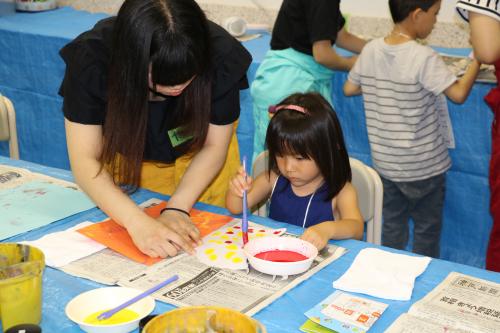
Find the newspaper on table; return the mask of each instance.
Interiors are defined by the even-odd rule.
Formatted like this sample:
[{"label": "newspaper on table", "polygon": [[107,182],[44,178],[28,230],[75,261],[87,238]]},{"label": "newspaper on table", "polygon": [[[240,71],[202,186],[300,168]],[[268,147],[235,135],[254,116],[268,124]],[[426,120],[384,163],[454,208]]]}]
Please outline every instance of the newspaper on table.
[{"label": "newspaper on table", "polygon": [[319,254],[308,271],[299,275],[290,276],[286,279],[277,278],[254,270],[250,268],[249,272],[243,271],[214,268],[202,264],[193,256],[175,257],[168,263],[162,264],[162,262],[150,267],[146,271],[120,279],[118,284],[122,286],[131,287],[139,289],[147,289],[159,283],[168,275],[179,274],[179,279],[175,285],[170,285],[153,295],[158,300],[178,306],[210,305],[228,307],[251,316],[280,297],[286,292],[308,278],[345,253],[347,249],[330,245]]},{"label": "newspaper on table", "polygon": [[[121,286],[145,290],[157,285],[167,277],[176,274],[180,277],[175,283],[171,284],[152,295],[158,300],[178,306],[212,305],[232,308],[248,315],[252,315],[268,305],[301,282],[305,280],[344,254],[347,249],[333,245],[328,245],[319,254],[313,262],[310,269],[302,274],[290,276],[286,279],[275,277],[256,271],[252,268],[248,271],[223,269],[211,267],[202,263],[194,256],[183,253],[175,257],[165,259],[151,266],[136,263],[129,259],[108,249],[100,251],[92,255],[73,262],[61,268],[65,273],[110,285],[117,284]],[[287,233],[284,237],[295,237]]]},{"label": "newspaper on table", "polygon": [[413,332],[423,333],[440,332],[460,332],[489,333],[500,332],[500,284],[455,272],[451,272],[448,277],[422,299],[414,304],[407,313],[400,316],[389,328],[386,332],[392,333]]},{"label": "newspaper on table", "polygon": [[136,262],[108,248],[104,249],[87,257],[71,262],[65,266],[58,268],[66,273],[74,276],[83,278],[107,285],[116,285],[119,279],[123,276],[131,274],[139,273],[146,269],[148,266]]},{"label": "newspaper on table", "polygon": [[79,189],[77,185],[74,183],[45,175],[43,174],[32,172],[28,170],[23,168],[19,168],[6,165],[0,165],[0,190],[9,189],[17,187],[28,182],[35,181],[44,181],[70,188]]}]

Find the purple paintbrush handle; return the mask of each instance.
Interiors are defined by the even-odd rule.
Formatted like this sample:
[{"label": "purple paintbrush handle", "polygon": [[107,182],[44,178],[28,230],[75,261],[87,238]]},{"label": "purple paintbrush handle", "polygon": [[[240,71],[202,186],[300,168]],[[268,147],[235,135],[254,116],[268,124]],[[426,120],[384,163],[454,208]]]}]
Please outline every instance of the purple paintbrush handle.
[{"label": "purple paintbrush handle", "polygon": [[103,320],[109,318],[118,312],[134,303],[151,294],[171,283],[179,279],[178,275],[175,275],[153,287],[140,294],[129,300],[112,309],[102,313],[96,318],[99,320]]},{"label": "purple paintbrush handle", "polygon": [[[248,209],[247,196],[247,192],[246,189],[243,193],[243,201],[242,222],[242,231],[244,235],[243,240],[244,245],[248,240],[248,238],[244,236],[247,234],[248,230],[248,217],[247,213]],[[247,163],[247,157],[243,155],[243,169],[245,173],[245,179],[246,181]]]}]

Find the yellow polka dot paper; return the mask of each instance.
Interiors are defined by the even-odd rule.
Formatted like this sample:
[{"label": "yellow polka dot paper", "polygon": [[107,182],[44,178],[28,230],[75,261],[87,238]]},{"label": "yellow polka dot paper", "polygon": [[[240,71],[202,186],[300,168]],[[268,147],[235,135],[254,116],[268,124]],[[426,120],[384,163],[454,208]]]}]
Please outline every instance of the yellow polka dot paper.
[{"label": "yellow polka dot paper", "polygon": [[[241,220],[235,219],[236,223],[221,228],[211,233],[203,238],[203,244],[196,248],[196,255],[199,261],[209,266],[221,268],[236,269],[247,269],[248,265],[245,254],[242,249],[243,245],[241,226]],[[286,232],[286,228],[274,229],[264,227],[261,225],[249,222],[248,234],[249,240],[256,238],[267,236],[280,236]]]}]

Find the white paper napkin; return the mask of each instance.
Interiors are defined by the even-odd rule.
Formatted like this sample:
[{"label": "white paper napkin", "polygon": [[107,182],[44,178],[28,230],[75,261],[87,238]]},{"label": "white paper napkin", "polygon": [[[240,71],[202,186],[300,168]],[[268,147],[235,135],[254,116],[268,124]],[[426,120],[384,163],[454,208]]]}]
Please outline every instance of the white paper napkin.
[{"label": "white paper napkin", "polygon": [[431,259],[432,258],[398,254],[374,248],[367,248],[360,251],[348,270],[337,280],[333,282],[333,287],[337,289],[365,294],[380,298],[405,301],[410,300],[416,277],[425,271]]},{"label": "white paper napkin", "polygon": [[92,224],[92,222],[83,222],[69,229],[63,231],[51,233],[33,241],[24,241],[20,243],[31,245],[37,247],[44,253],[46,265],[57,268],[84,257],[88,256],[105,248],[105,246],[77,232],[76,230]]}]

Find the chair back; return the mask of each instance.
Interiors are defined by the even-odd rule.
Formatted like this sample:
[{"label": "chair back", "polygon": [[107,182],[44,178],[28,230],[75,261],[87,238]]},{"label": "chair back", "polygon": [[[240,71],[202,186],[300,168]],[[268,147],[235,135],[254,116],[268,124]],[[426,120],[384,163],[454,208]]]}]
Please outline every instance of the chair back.
[{"label": "chair back", "polygon": [[12,103],[7,97],[0,95],[0,141],[9,141],[9,154],[12,159],[19,159],[19,150],[18,145],[16,124],[15,111]]},{"label": "chair back", "polygon": [[[376,171],[362,162],[353,158],[349,158],[352,172],[352,183],[356,190],[358,195],[358,204],[364,220],[366,223],[366,242],[381,245],[382,208],[383,188],[380,177]],[[252,173],[254,177],[267,169],[269,155],[267,150],[259,154],[253,163]],[[253,213],[259,216],[268,216],[268,211],[267,202],[263,202],[256,206]]]},{"label": "chair back", "polygon": [[[252,170],[252,175],[254,178],[262,172],[267,170],[269,154],[267,149],[259,154],[256,158],[253,163]],[[256,215],[266,217],[268,214],[268,206],[267,201],[262,202],[257,205],[252,213]]]},{"label": "chair back", "polygon": [[366,224],[366,242],[381,245],[382,208],[383,196],[383,187],[380,177],[376,171],[359,160],[349,157],[352,174],[352,183],[356,190],[358,197],[358,205]]}]

